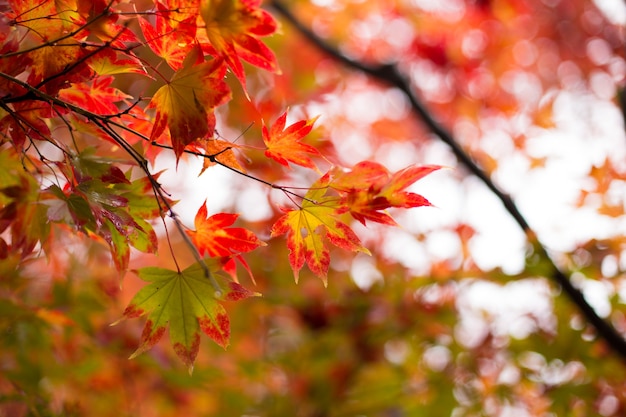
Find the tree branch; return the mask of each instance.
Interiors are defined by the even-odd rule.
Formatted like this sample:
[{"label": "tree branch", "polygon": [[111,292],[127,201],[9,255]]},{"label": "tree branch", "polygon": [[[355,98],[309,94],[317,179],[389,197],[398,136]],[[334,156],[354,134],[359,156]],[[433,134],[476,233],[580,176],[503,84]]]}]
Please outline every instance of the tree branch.
[{"label": "tree branch", "polygon": [[[34,95],[34,99],[42,101],[58,107],[67,109],[76,114],[83,116],[100,128],[135,161],[148,178],[159,204],[163,204],[167,210],[183,240],[202,269],[205,277],[209,280],[215,291],[215,297],[219,298],[222,294],[222,289],[203,259],[198,250],[185,233],[182,223],[172,206],[166,197],[160,183],[155,178],[150,171],[146,159],[117,133],[110,125],[115,125],[110,119],[110,115],[103,115],[97,114],[61,100],[42,91],[21,80],[0,71],[0,78],[6,79],[26,89],[29,93]],[[0,107],[8,109],[9,114],[13,114],[5,104],[0,101]]]},{"label": "tree branch", "polygon": [[435,119],[431,113],[416,95],[410,83],[394,64],[372,65],[347,57],[336,48],[318,36],[298,19],[280,0],[271,0],[268,4],[273,8],[304,37],[315,46],[348,68],[364,73],[381,82],[401,90],[410,102],[412,110],[435,135],[449,146],[459,162],[484,183],[501,202],[507,211],[524,232],[537,253],[542,257],[547,260],[552,270],[551,278],[560,285],[563,290],[598,333],[622,359],[626,360],[626,341],[609,323],[602,319],[586,300],[582,292],[572,284],[569,275],[557,266],[542,243],[519,210],[510,196],[498,188],[488,175],[470,156],[459,144],[450,132]]}]

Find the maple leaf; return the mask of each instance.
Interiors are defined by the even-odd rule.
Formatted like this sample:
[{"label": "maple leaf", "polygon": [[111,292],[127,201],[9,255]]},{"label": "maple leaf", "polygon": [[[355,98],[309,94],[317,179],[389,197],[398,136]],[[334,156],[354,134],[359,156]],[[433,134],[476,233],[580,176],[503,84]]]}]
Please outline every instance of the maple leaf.
[{"label": "maple leaf", "polygon": [[201,51],[197,47],[192,49],[190,53],[185,60],[181,69],[175,73],[170,82],[160,88],[155,94],[148,107],[156,107],[156,116],[150,139],[155,141],[168,126],[173,148],[178,159],[188,144],[207,135],[212,135],[215,127],[215,118],[213,110],[216,106],[223,104],[230,99],[230,90],[223,79],[226,71],[223,61],[218,59],[207,62],[196,63],[202,59]]},{"label": "maple leaf", "polygon": [[187,232],[202,255],[207,254],[212,257],[225,256],[243,252],[248,252],[265,245],[254,233],[244,228],[230,227],[238,219],[238,214],[230,213],[220,213],[207,217],[207,207],[205,202],[199,209],[195,217],[194,223],[196,230]]},{"label": "maple leaf", "polygon": [[[222,291],[217,292],[205,275],[201,264],[196,263],[182,271],[175,271],[157,267],[142,268],[137,271],[139,278],[150,283],[139,291],[130,302],[123,313],[122,319],[118,320],[114,325],[125,319],[141,317],[147,314],[147,320],[141,336],[141,344],[131,356],[131,359],[152,348],[162,337],[169,325],[170,341],[175,352],[188,368],[190,373],[199,350],[201,332],[207,335],[219,345],[226,348],[229,342],[230,332],[230,322],[226,311],[219,301],[234,301],[259,295],[246,289],[238,283],[229,280]],[[205,261],[212,273],[219,271],[219,262]]]},{"label": "maple leaf", "polygon": [[[50,207],[48,216],[51,221],[68,223],[92,237],[99,236],[104,239],[109,246],[115,266],[122,273],[127,269],[130,256],[130,246],[144,252],[155,252],[158,244],[156,234],[148,221],[161,213],[159,201],[154,198],[151,180],[145,177],[130,181],[131,171],[125,173],[108,161],[103,161],[93,155],[94,150],[89,148],[71,159],[71,166],[62,170],[68,182],[63,189],[53,184],[47,190],[51,200],[46,202]],[[159,178],[157,174],[153,179]]]},{"label": "maple leaf", "polygon": [[75,83],[59,92],[59,97],[63,100],[97,114],[106,115],[114,115],[120,112],[118,108],[114,103],[128,99],[133,97],[123,93],[116,88],[110,86],[114,79],[112,76],[103,76],[96,79],[88,83]]},{"label": "maple leaf", "polygon": [[24,101],[13,104],[13,112],[9,113],[0,118],[0,137],[5,137],[11,140],[16,149],[21,149],[27,139],[33,139],[45,141],[50,137],[50,130],[46,122],[50,115],[50,106],[45,103],[33,101]]},{"label": "maple leaf", "polygon": [[327,240],[334,245],[343,249],[353,251],[359,251],[369,254],[368,250],[362,246],[358,237],[348,225],[341,221],[340,216],[343,206],[338,197],[325,195],[329,188],[330,176],[328,172],[310,187],[299,209],[285,209],[286,213],[276,221],[271,230],[272,238],[287,233],[287,245],[289,249],[289,261],[297,283],[300,269],[306,262],[310,270],[320,277],[326,286],[326,278],[330,261],[330,253],[324,242]]},{"label": "maple leaf", "polygon": [[[52,94],[64,87],[66,83],[79,81],[85,79],[88,75],[88,68],[83,60],[86,51],[80,47],[84,34],[77,38],[66,35],[79,27],[75,20],[80,17],[73,8],[57,7],[55,0],[9,0],[10,10],[8,14],[16,26],[27,28],[29,41],[41,46],[28,52],[28,56],[32,63],[27,82],[31,85],[38,85],[42,90]],[[64,73],[64,77],[57,76]]]},{"label": "maple leaf", "polygon": [[194,223],[196,231],[186,231],[198,249],[201,255],[206,253],[211,257],[226,257],[223,269],[236,279],[236,269],[235,260],[239,261],[247,271],[252,281],[254,282],[254,278],[251,270],[247,263],[239,253],[249,252],[260,246],[266,246],[265,242],[261,241],[254,233],[244,228],[230,227],[238,218],[238,214],[228,213],[220,213],[207,217],[206,201],[198,211],[195,217]]},{"label": "maple leaf", "polygon": [[390,207],[407,208],[431,205],[429,201],[421,195],[405,191],[405,189],[421,178],[441,168],[440,166],[431,165],[423,166],[411,166],[392,174],[381,164],[371,161],[363,161],[354,166],[350,172],[341,172],[335,169],[335,177],[332,182],[331,187],[343,194],[343,201],[345,210],[349,211],[354,218],[365,225],[367,220],[389,225],[396,225],[395,221],[385,210]]},{"label": "maple leaf", "polygon": [[138,59],[132,57],[121,58],[115,50],[109,49],[102,49],[92,56],[88,61],[88,66],[97,74],[101,76],[125,73],[135,73],[143,75],[147,75],[145,68]]},{"label": "maple leaf", "polygon": [[196,25],[196,21],[198,17],[199,9],[199,2],[196,0],[166,0],[165,4],[159,1],[156,2],[159,13],[167,18],[171,27],[176,30],[182,30],[191,34],[192,36],[195,35]]},{"label": "maple leaf", "polygon": [[223,57],[246,91],[245,74],[240,58],[256,66],[276,73],[280,73],[274,53],[257,38],[275,33],[277,29],[276,21],[268,12],[259,8],[260,0],[203,0],[200,7],[200,13],[206,25],[206,34],[208,39],[218,56]]},{"label": "maple leaf", "polygon": [[24,27],[28,29],[30,35],[37,37],[44,41],[48,41],[54,39],[62,30],[66,28],[70,20],[61,19],[57,9],[57,3],[53,0],[8,0],[9,9],[7,14],[9,18],[15,25]]},{"label": "maple leaf", "polygon": [[[0,72],[14,77],[22,73],[28,67],[33,64],[27,54],[20,54],[9,59],[0,59]],[[17,51],[19,47],[19,43],[16,37],[16,31],[9,32],[9,27],[2,25],[0,20],[0,38],[5,35],[4,30],[7,34],[7,39],[4,40],[0,39],[0,56]],[[19,96],[27,91],[23,87],[10,80],[5,78],[0,78],[0,96],[5,97],[10,95]]]},{"label": "maple leaf", "polygon": [[[69,83],[81,81],[87,79],[90,71],[84,59],[85,51],[76,46],[76,42],[63,41],[55,44],[54,46],[49,46],[37,49],[29,53],[30,58],[36,64],[32,66],[33,70],[28,79],[28,83],[32,85],[42,85],[41,89],[51,94],[55,93],[61,89],[66,87]],[[58,77],[58,74],[66,73],[65,77]],[[67,68],[72,68],[69,72]]]},{"label": "maple leaf", "polygon": [[[138,21],[146,41],[155,54],[163,58],[172,69],[179,70],[183,65],[185,58],[193,48],[196,29],[195,24],[196,16],[193,15],[188,17],[175,28],[171,24],[175,20],[169,20],[167,11],[156,15],[156,27],[154,27],[145,19],[138,17]],[[163,7],[159,2],[158,4],[160,9]]]},{"label": "maple leaf", "polygon": [[17,152],[10,148],[0,151],[0,232],[5,237],[10,236],[10,251],[20,252],[20,258],[25,259],[34,249],[38,242],[43,248],[48,249],[47,241],[50,233],[50,227],[47,215],[47,206],[39,203],[40,196],[39,191],[39,185],[33,177],[27,174],[17,156]]},{"label": "maple leaf", "polygon": [[320,152],[315,147],[301,142],[302,138],[310,133],[314,124],[318,117],[308,120],[301,120],[292,124],[285,129],[287,110],[275,121],[273,126],[269,129],[264,125],[262,131],[263,140],[267,148],[265,155],[285,166],[289,166],[288,161],[307,168],[317,169],[317,167],[308,155],[321,156]]},{"label": "maple leaf", "polygon": [[[81,0],[76,2],[77,11],[83,18],[85,22],[89,22],[86,28],[91,34],[96,36],[103,41],[109,41],[115,47],[124,48],[123,42],[139,42],[134,34],[129,28],[116,24],[120,15],[111,8],[112,1],[105,0]],[[81,25],[84,24],[81,20]]]},{"label": "maple leaf", "polygon": [[239,164],[234,152],[233,149],[237,149],[241,147],[234,143],[218,139],[204,139],[199,141],[204,152],[207,157],[203,158],[203,166],[199,176],[208,168],[218,163],[225,166],[230,167],[240,172],[246,172],[245,168]]}]

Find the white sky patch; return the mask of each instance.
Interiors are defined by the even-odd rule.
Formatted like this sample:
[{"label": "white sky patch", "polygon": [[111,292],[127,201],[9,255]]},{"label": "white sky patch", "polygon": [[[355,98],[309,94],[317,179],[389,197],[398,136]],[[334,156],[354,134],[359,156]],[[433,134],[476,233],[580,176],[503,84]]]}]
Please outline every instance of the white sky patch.
[{"label": "white sky patch", "polygon": [[440,260],[453,259],[461,252],[461,242],[457,234],[447,230],[442,230],[438,231],[434,231],[426,236],[425,242],[428,253],[433,255],[434,259],[432,260]]},{"label": "white sky patch", "polygon": [[414,40],[415,34],[415,29],[406,19],[398,17],[386,24],[383,28],[381,37],[394,47],[400,50],[408,48]]},{"label": "white sky patch", "polygon": [[542,88],[541,81],[538,76],[531,72],[516,70],[511,70],[504,73],[500,78],[499,82],[504,90],[515,96],[520,102],[527,103],[531,105],[535,104],[541,98],[542,92]]},{"label": "white sky patch", "polygon": [[[514,190],[516,201],[529,222],[550,249],[562,251],[571,250],[578,243],[594,238],[602,239],[626,232],[626,221],[601,215],[596,211],[597,207],[588,200],[585,207],[577,207],[581,189],[593,189],[594,181],[587,176],[592,167],[603,163],[607,157],[619,164],[626,160],[626,148],[619,113],[615,107],[603,104],[589,95],[579,96],[561,92],[555,101],[554,108],[558,129],[544,132],[529,139],[527,143],[529,153],[536,157],[546,157],[547,161],[544,168],[519,172],[518,177],[523,181],[518,181]],[[615,197],[616,202],[626,201],[626,193]],[[508,172],[508,178],[514,178],[514,172]]]},{"label": "white sky patch", "polygon": [[615,24],[626,25],[626,5],[623,0],[594,0],[594,2],[598,8],[602,11],[609,21]]},{"label": "white sky patch", "polygon": [[406,117],[410,110],[410,107],[408,101],[402,92],[394,87],[383,92],[382,97],[382,110],[383,116],[391,120],[400,120]]},{"label": "white sky patch", "polygon": [[273,211],[267,201],[267,185],[254,183],[242,188],[239,192],[236,203],[237,212],[240,213],[245,220],[252,222],[267,220],[273,216]]},{"label": "white sky patch", "polygon": [[480,341],[480,335],[485,333],[486,326],[491,326],[491,330],[497,335],[508,335],[518,338],[524,338],[538,327],[548,331],[552,330],[555,323],[552,311],[550,288],[547,282],[538,279],[532,281],[512,282],[502,286],[484,281],[477,281],[464,284],[459,290],[457,305],[461,312],[462,319],[456,330],[458,341],[470,347]]},{"label": "white sky patch", "polygon": [[398,228],[394,228],[388,230],[385,234],[385,245],[381,248],[375,250],[380,250],[387,259],[395,260],[415,274],[420,275],[427,273],[429,271],[431,259],[423,244],[416,240],[416,238],[411,234]]},{"label": "white sky patch", "polygon": [[409,142],[402,142],[398,143],[389,143],[381,145],[376,152],[377,160],[381,163],[392,173],[393,173],[414,164],[419,155],[414,146]]},{"label": "white sky patch", "polygon": [[380,271],[375,266],[372,258],[364,254],[358,254],[354,259],[351,265],[350,272],[352,279],[359,288],[366,290],[376,283],[382,281],[383,277]]},{"label": "white sky patch", "polygon": [[334,0],[312,0],[312,3],[319,7],[330,8],[335,5],[336,5],[337,2]]},{"label": "white sky patch", "polygon": [[525,236],[520,228],[504,210],[502,205],[496,197],[482,185],[474,181],[468,181],[467,200],[465,205],[464,220],[475,228],[477,233],[470,242],[470,247],[474,260],[479,267],[486,270],[500,266],[507,272],[516,273],[523,269],[524,259]]},{"label": "white sky patch", "polygon": [[367,137],[368,132],[356,130],[351,126],[345,124],[333,130],[333,142],[338,154],[342,159],[344,164],[348,166],[352,166],[361,161],[371,158],[373,150]]},{"label": "white sky patch", "polygon": [[600,281],[582,278],[578,284],[581,288],[586,300],[594,309],[600,317],[607,318],[612,309],[609,297],[613,295],[614,291],[609,283]]},{"label": "white sky patch", "polygon": [[441,0],[437,1],[427,0],[408,0],[414,5],[427,12],[430,12],[441,16],[441,18],[446,19],[452,22],[461,19],[465,12],[465,2],[461,0]]},{"label": "white sky patch", "polygon": [[370,124],[380,119],[384,106],[381,106],[381,102],[384,98],[384,96],[380,91],[368,89],[369,90],[357,91],[353,91],[346,95],[344,105],[344,111],[348,119],[358,125],[365,125]]},{"label": "white sky patch", "polygon": [[233,179],[234,174],[219,166],[209,167],[199,178],[197,174],[201,171],[202,163],[199,159],[191,158],[181,161],[176,169],[173,155],[163,152],[156,160],[152,173],[165,169],[159,178],[159,182],[163,185],[164,190],[171,194],[171,199],[183,202],[172,207],[186,226],[192,227],[196,213],[206,199],[209,216],[210,215],[223,211],[232,204],[234,197],[232,190]]}]

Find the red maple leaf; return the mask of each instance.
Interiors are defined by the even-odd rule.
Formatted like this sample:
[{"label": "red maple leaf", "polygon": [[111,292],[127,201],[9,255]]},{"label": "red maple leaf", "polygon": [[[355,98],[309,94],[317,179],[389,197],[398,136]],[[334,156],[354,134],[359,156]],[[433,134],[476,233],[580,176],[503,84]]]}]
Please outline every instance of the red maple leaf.
[{"label": "red maple leaf", "polygon": [[138,17],[138,22],[146,40],[153,52],[164,59],[172,69],[179,70],[183,65],[184,60],[194,46],[194,41],[196,33],[196,28],[195,23],[197,15],[192,14],[183,16],[185,20],[181,21],[170,18],[171,13],[168,11],[167,6],[157,3],[160,13],[157,14],[155,19],[156,27],[154,27],[145,19]]},{"label": "red maple leaf", "polygon": [[167,126],[169,130],[173,148],[178,159],[183,152],[185,147],[196,140],[213,134],[215,126],[214,108],[228,101],[231,95],[229,87],[224,81],[224,77],[226,70],[222,60],[218,59],[202,63],[203,58],[199,47],[194,47],[184,61],[182,68],[176,72],[170,81],[156,92],[147,108],[153,107],[157,110],[154,125],[150,137],[152,141],[157,140]]},{"label": "red maple leaf", "polygon": [[349,211],[353,217],[365,225],[367,220],[389,225],[396,225],[395,221],[385,210],[391,207],[408,208],[431,205],[427,199],[418,194],[405,191],[413,183],[441,167],[433,165],[421,166],[411,166],[392,174],[381,164],[370,161],[363,161],[354,166],[350,172],[335,171],[335,177],[330,186],[343,195],[344,210]]},{"label": "red maple leaf", "polygon": [[81,0],[76,3],[77,11],[85,20],[77,22],[83,25],[87,22],[86,29],[93,35],[104,41],[110,41],[112,46],[123,48],[124,46],[123,42],[138,42],[138,40],[133,32],[128,28],[118,24],[119,14],[111,8],[112,2],[107,0]]},{"label": "red maple leaf", "polygon": [[264,152],[266,156],[273,159],[283,165],[287,167],[289,162],[309,168],[316,169],[316,166],[308,155],[321,156],[319,152],[315,147],[301,142],[302,138],[311,132],[317,117],[309,120],[301,120],[292,124],[285,129],[287,112],[284,112],[276,121],[272,127],[268,128],[264,125],[262,131],[263,140],[268,149]]},{"label": "red maple leaf", "polygon": [[132,97],[123,93],[118,89],[110,86],[114,79],[112,76],[100,77],[91,82],[87,83],[82,82],[73,84],[68,88],[64,89],[59,92],[59,97],[65,101],[74,104],[91,112],[104,115],[111,115],[119,113],[119,110],[115,103]]},{"label": "red maple leaf", "polygon": [[227,272],[236,280],[236,269],[235,260],[238,260],[247,271],[252,281],[254,282],[254,278],[248,265],[240,254],[244,252],[249,252],[260,246],[266,246],[265,242],[261,241],[254,233],[244,228],[234,227],[230,227],[238,218],[238,214],[228,213],[220,213],[207,217],[206,201],[198,211],[195,217],[194,223],[196,231],[186,231],[198,249],[201,255],[206,254],[212,257],[220,257],[229,258],[224,260],[223,270]]},{"label": "red maple leaf", "polygon": [[203,0],[200,7],[200,13],[206,25],[206,34],[209,42],[217,55],[223,58],[241,83],[245,91],[245,76],[243,67],[240,58],[256,66],[276,73],[280,72],[275,55],[259,38],[273,34],[277,29],[277,24],[273,17],[266,11],[259,8],[260,0]]},{"label": "red maple leaf", "polygon": [[266,245],[254,233],[246,229],[237,227],[230,227],[238,218],[238,214],[228,213],[220,213],[207,217],[207,207],[205,202],[198,211],[195,217],[194,223],[196,230],[187,232],[202,255],[207,254],[212,257],[227,256],[238,253],[251,251],[260,246]]}]

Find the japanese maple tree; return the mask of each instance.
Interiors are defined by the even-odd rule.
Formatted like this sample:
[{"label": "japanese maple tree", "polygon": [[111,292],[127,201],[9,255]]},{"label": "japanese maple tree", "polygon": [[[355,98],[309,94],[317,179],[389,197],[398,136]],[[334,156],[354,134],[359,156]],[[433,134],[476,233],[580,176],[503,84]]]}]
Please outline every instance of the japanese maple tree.
[{"label": "japanese maple tree", "polygon": [[[344,168],[328,165],[319,150],[304,142],[317,119],[301,120],[286,127],[286,111],[268,128],[264,122],[262,137],[240,145],[221,139],[216,130],[218,109],[234,105],[232,87],[227,82],[227,69],[235,75],[249,101],[242,59],[263,69],[279,73],[275,56],[260,38],[276,33],[277,21],[257,3],[240,1],[162,2],[129,8],[123,2],[62,3],[36,1],[10,3],[3,17],[3,95],[1,104],[2,150],[11,163],[3,167],[2,231],[10,232],[2,241],[4,265],[19,276],[26,261],[45,255],[55,256],[52,230],[79,233],[108,244],[113,263],[121,275],[128,270],[132,248],[149,253],[157,252],[158,241],[152,223],[170,217],[196,262],[182,270],[175,251],[171,250],[177,269],[173,271],[154,266],[138,269],[138,277],[151,283],[133,298],[122,316],[131,318],[148,315],[140,346],[133,356],[154,346],[168,327],[173,348],[190,369],[199,350],[199,329],[225,348],[229,341],[229,319],[219,301],[240,299],[254,293],[238,284],[236,260],[254,276],[242,254],[265,244],[251,230],[233,226],[239,216],[235,213],[208,213],[206,204],[198,208],[193,231],[176,216],[175,205],[150,164],[161,153],[172,152],[178,166],[183,155],[210,162],[284,192],[293,204],[292,213],[276,221],[271,235],[288,234],[289,259],[296,277],[305,261],[325,282],[331,259],[324,238],[343,249],[367,251],[341,215],[368,210],[387,217],[381,210],[394,206],[405,207],[429,204],[423,197],[420,204],[391,202],[405,199],[403,190],[419,178],[390,177],[383,196],[353,204],[351,199],[324,196],[334,190],[347,195],[358,193],[359,184],[352,184],[350,191],[333,187],[326,175],[305,193],[264,181],[262,177],[245,172],[239,160],[265,146],[264,156],[288,167],[288,163],[317,170],[313,157],[337,172]],[[153,80],[157,91],[136,93],[117,76],[130,72]],[[220,283],[214,276],[224,270],[230,282]],[[138,25],[142,36],[137,36],[128,28]],[[209,267],[203,256],[215,259]],[[175,233],[166,227],[168,239]],[[388,199],[388,204],[381,204],[379,198]],[[157,56],[148,57],[146,48]]]},{"label": "japanese maple tree", "polygon": [[[599,1],[362,1],[152,0],[0,0],[0,415],[190,415],[337,416],[360,415],[622,415],[626,407],[623,367],[626,356],[624,295],[626,150],[624,138],[624,23],[618,11],[603,12]],[[601,226],[589,232],[590,212]]]}]

